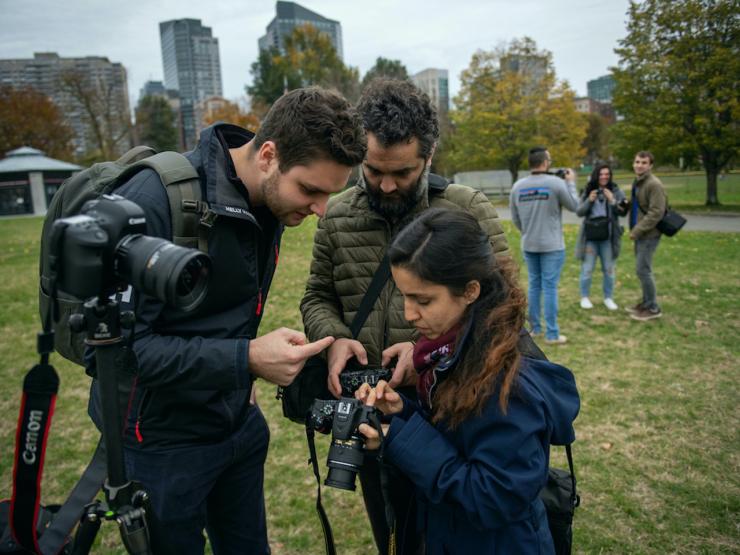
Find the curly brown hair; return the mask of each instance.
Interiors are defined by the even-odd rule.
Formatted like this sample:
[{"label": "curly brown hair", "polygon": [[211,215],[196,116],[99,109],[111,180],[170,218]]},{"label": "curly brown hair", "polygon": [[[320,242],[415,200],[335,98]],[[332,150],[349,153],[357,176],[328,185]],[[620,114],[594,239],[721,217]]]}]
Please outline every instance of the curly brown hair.
[{"label": "curly brown hair", "polygon": [[389,246],[388,256],[392,265],[406,269],[425,281],[446,286],[453,295],[462,295],[469,282],[479,281],[481,289],[478,299],[470,305],[463,318],[472,319],[472,335],[466,344],[457,367],[435,392],[433,404],[433,422],[444,420],[453,429],[469,417],[480,414],[490,397],[498,390],[501,411],[506,412],[511,391],[516,378],[521,357],[517,345],[525,320],[526,297],[519,285],[517,266],[509,259],[496,259],[489,238],[473,215],[465,212],[432,208],[410,223]]}]

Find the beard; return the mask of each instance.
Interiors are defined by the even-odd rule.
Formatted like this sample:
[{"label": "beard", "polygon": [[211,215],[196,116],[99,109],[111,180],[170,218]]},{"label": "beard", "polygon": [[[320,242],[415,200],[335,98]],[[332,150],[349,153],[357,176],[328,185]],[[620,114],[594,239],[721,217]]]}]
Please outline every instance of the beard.
[{"label": "beard", "polygon": [[274,217],[284,225],[291,227],[298,225],[305,219],[305,215],[301,216],[298,206],[292,206],[281,196],[279,191],[280,185],[280,173],[276,171],[272,174],[268,176],[261,182],[260,186],[264,205]]},{"label": "beard", "polygon": [[366,191],[368,195],[368,200],[370,208],[388,220],[395,220],[399,219],[411,211],[417,204],[421,195],[421,185],[423,180],[427,177],[429,171],[426,167],[417,180],[412,186],[405,190],[398,189],[389,195],[382,192],[379,187],[373,187],[365,179],[366,185]]},{"label": "beard", "polygon": [[280,204],[281,204],[278,192],[278,187],[280,175],[277,171],[264,178],[260,185],[263,201],[266,206],[276,217],[280,211]]}]

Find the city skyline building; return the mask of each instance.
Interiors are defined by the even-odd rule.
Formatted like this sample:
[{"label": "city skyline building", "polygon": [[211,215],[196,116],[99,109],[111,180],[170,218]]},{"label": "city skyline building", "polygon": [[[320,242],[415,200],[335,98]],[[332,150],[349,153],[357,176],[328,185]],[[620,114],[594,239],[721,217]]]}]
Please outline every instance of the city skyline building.
[{"label": "city skyline building", "polygon": [[417,87],[428,95],[432,103],[435,107],[439,116],[446,118],[449,111],[449,79],[448,70],[444,69],[431,68],[427,68],[411,76],[411,80]]},{"label": "city skyline building", "polygon": [[182,134],[185,149],[192,149],[196,145],[198,124],[196,120],[195,105],[200,101],[212,96],[222,96],[223,92],[218,38],[212,36],[211,28],[202,25],[201,20],[186,18],[159,22],[165,89],[178,90],[182,127]]},{"label": "city skyline building", "polygon": [[284,37],[290,34],[299,25],[311,24],[319,31],[328,35],[340,59],[343,60],[343,44],[341,23],[335,20],[329,19],[294,2],[278,1],[276,5],[276,15],[266,27],[266,34],[258,38],[258,47],[260,51],[274,47],[284,54],[283,43]]},{"label": "city skyline building", "polygon": [[613,76],[609,74],[594,79],[587,82],[587,96],[592,99],[604,103],[612,103],[614,89],[616,84]]},{"label": "city skyline building", "polygon": [[597,114],[604,118],[609,125],[616,121],[616,115],[612,104],[608,102],[602,102],[589,97],[578,97],[574,99],[574,105],[577,112],[589,114]]},{"label": "city skyline building", "polygon": [[[0,83],[20,89],[30,87],[47,96],[58,106],[64,118],[74,132],[73,143],[75,157],[82,157],[98,148],[90,115],[79,95],[86,94],[86,102],[95,109],[110,128],[103,131],[114,138],[113,154],[121,154],[131,147],[131,122],[126,69],[119,63],[110,61],[107,57],[95,56],[68,58],[59,56],[56,52],[35,53],[33,58],[0,60]],[[64,86],[64,80],[76,80],[76,87]],[[80,94],[72,93],[72,88],[76,88]]]},{"label": "city skyline building", "polygon": [[140,90],[139,95],[139,100],[146,96],[167,96],[165,87],[163,82],[159,81],[149,80],[143,86]]}]

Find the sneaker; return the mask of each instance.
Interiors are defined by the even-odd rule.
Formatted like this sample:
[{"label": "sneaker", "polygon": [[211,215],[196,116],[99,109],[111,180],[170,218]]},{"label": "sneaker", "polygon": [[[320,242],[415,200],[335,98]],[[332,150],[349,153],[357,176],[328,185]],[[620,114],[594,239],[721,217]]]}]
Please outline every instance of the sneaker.
[{"label": "sneaker", "polygon": [[567,343],[567,337],[563,335],[559,335],[556,339],[545,339],[545,343],[549,344],[560,345]]},{"label": "sneaker", "polygon": [[643,304],[643,302],[640,302],[635,305],[631,307],[625,307],[625,309],[628,313],[632,314],[637,313],[643,310],[644,309]]},{"label": "sneaker", "polygon": [[662,317],[662,312],[660,308],[653,309],[643,309],[637,312],[630,314],[630,318],[640,321],[646,321]]},{"label": "sneaker", "polygon": [[613,311],[618,309],[618,305],[615,303],[613,299],[609,298],[605,298],[603,302],[607,309]]},{"label": "sneaker", "polygon": [[590,309],[594,308],[592,303],[588,297],[582,297],[580,301],[580,307],[583,309]]}]

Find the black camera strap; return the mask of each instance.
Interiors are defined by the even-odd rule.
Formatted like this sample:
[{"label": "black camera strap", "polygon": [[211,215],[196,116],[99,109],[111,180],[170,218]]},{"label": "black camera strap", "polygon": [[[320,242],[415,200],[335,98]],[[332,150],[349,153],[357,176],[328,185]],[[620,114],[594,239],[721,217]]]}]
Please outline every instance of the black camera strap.
[{"label": "black camera strap", "polygon": [[41,484],[47,443],[60,382],[58,375],[49,361],[49,356],[54,349],[54,333],[52,327],[52,319],[58,319],[55,280],[52,280],[53,295],[43,322],[43,331],[37,335],[37,351],[42,359],[26,375],[23,382],[23,390],[16,435],[12,493],[9,518],[10,531],[17,544],[29,552],[47,555],[56,555],[69,540],[70,533],[79,521],[85,507],[99,490],[106,476],[104,447],[101,440],[89,465],[63,505],[54,514],[51,522],[44,530],[39,530],[40,515],[43,511],[41,504]]},{"label": "black camera strap", "polygon": [[371,415],[369,418],[373,426],[378,431],[380,442],[379,452],[377,458],[380,476],[381,492],[384,501],[386,521],[389,530],[388,547],[388,551],[387,555],[396,555],[396,525],[397,523],[394,509],[390,499],[390,482],[387,468],[384,460],[385,448],[386,444],[381,422],[377,415]]},{"label": "black camera strap", "polygon": [[336,555],[332,530],[328,518],[321,502],[321,481],[314,439],[315,435],[315,431],[311,426],[310,419],[306,419],[306,430],[307,442],[309,447],[310,457],[309,462],[312,466],[313,472],[317,481],[317,494],[316,509],[320,519],[325,543],[325,548],[327,555]]},{"label": "black camera strap", "polygon": [[388,280],[391,274],[390,263],[386,252],[374,274],[366,292],[362,299],[361,303],[355,316],[349,327],[352,334],[353,339],[357,338],[378,297],[382,289]]},{"label": "black camera strap", "polygon": [[51,424],[59,383],[58,375],[52,366],[47,363],[36,364],[26,375],[23,384],[23,392],[17,430],[13,477],[13,487],[10,511],[10,523],[13,536],[22,547],[34,553],[40,553],[36,524],[40,510],[41,482],[48,434]]},{"label": "black camera strap", "polygon": [[572,488],[571,499],[570,499],[572,508],[574,509],[580,505],[580,498],[577,493],[573,459],[572,455],[571,444],[567,444],[563,447],[565,447],[566,454],[569,467],[570,477]]}]

